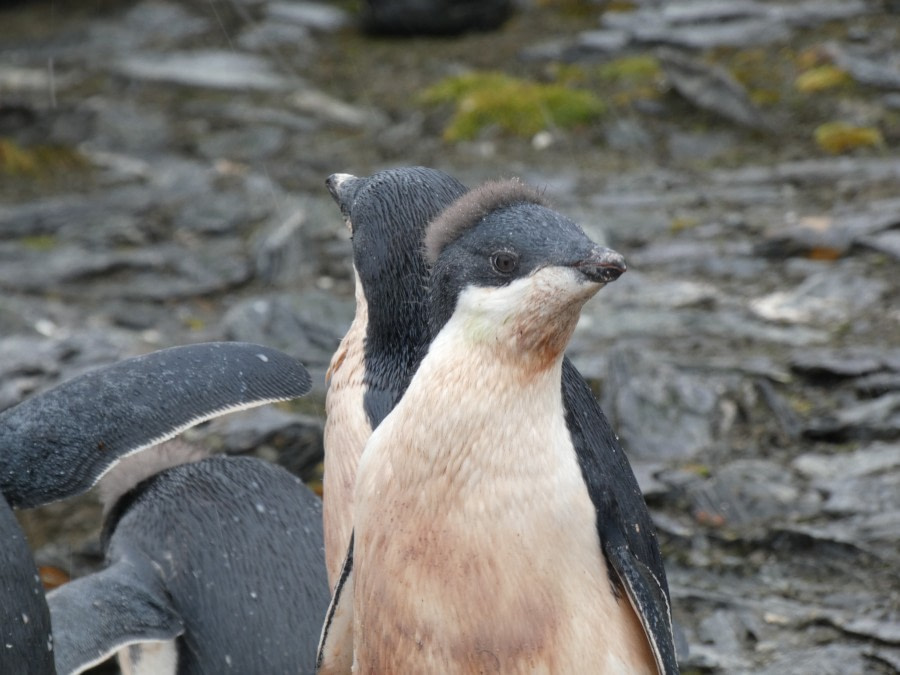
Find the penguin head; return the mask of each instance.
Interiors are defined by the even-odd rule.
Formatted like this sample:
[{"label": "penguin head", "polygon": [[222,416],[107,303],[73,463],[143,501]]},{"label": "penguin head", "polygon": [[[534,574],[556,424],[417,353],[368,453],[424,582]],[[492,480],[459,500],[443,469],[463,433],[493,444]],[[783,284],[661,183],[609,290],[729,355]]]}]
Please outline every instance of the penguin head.
[{"label": "penguin head", "polygon": [[432,265],[431,290],[432,329],[435,335],[452,319],[461,321],[467,336],[475,341],[490,341],[502,353],[517,357],[531,354],[548,363],[561,356],[577,322],[582,305],[602,287],[622,275],[626,268],[622,255],[594,243],[575,222],[548,207],[541,193],[515,180],[490,182],[463,195],[430,224],[425,238],[426,256]]},{"label": "penguin head", "polygon": [[326,180],[326,185],[339,207],[352,235],[354,265],[370,308],[379,299],[401,303],[417,295],[423,295],[428,274],[420,250],[425,225],[446,206],[466,192],[466,187],[450,175],[438,170],[421,167],[404,167],[377,172],[369,177],[356,177],[349,174],[334,174]]}]

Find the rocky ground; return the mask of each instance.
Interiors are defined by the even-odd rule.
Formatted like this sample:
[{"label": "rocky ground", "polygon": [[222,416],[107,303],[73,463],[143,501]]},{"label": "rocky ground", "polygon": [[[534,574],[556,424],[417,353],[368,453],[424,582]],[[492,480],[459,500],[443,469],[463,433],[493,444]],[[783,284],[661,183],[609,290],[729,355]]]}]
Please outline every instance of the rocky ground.
[{"label": "rocky ground", "polygon": [[[311,477],[321,444],[325,366],[353,313],[349,240],[322,181],[333,171],[363,175],[390,166],[421,163],[449,171],[470,185],[497,175],[517,175],[546,188],[555,205],[626,256],[630,270],[588,306],[570,351],[595,386],[629,452],[660,530],[678,622],[689,645],[684,672],[747,673],[890,673],[900,671],[900,114],[900,17],[896,3],[859,0],[636,2],[523,2],[501,30],[452,38],[379,39],[359,34],[351,3],[320,4],[271,0],[93,0],[79,3],[35,2],[0,5],[0,409],[91,367],[152,349],[210,339],[254,340],[284,349],[307,362],[318,384],[314,395],[298,406],[223,419],[198,433],[229,452],[258,452]],[[572,127],[550,121],[537,133],[507,131],[502,112],[467,137],[448,134],[454,104],[431,104],[420,94],[445,77],[487,70],[588,91],[603,101],[603,112]],[[74,576],[96,564],[98,509],[89,498],[22,514],[41,563]]]}]

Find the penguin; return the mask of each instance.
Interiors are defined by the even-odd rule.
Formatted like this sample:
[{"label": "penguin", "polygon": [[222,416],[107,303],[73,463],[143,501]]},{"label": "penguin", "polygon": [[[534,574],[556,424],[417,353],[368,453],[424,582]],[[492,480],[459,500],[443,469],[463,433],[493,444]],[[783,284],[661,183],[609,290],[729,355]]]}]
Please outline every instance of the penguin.
[{"label": "penguin", "polygon": [[383,170],[366,178],[334,173],[325,183],[339,207],[352,236],[356,305],[355,317],[329,364],[326,406],[324,476],[323,481],[325,544],[330,586],[336,582],[352,528],[352,504],[357,462],[371,433],[398,401],[414,369],[421,346],[428,343],[424,291],[428,270],[419,250],[425,224],[467,190],[463,184],[443,172],[422,167]]},{"label": "penguin", "polygon": [[351,665],[363,672],[427,669],[448,672],[541,670],[581,671],[589,662],[595,672],[677,672],[666,579],[648,512],[616,438],[585,382],[562,354],[584,301],[625,270],[621,255],[597,248],[573,222],[550,210],[539,194],[514,181],[486,185],[459,198],[429,226],[426,244],[434,268],[430,284],[430,344],[401,401],[371,437],[358,468],[354,512],[355,529],[323,631],[317,662],[320,673],[345,672]]},{"label": "penguin", "polygon": [[99,484],[112,494],[101,538],[106,560],[105,569],[70,582],[47,594],[55,637],[55,657],[58,673],[80,673],[117,652],[122,672],[143,675],[219,673],[312,673],[321,626],[330,597],[324,565],[321,502],[299,479],[280,467],[255,457],[212,456],[192,462],[195,450],[176,438],[154,453],[153,458],[171,456],[173,462],[188,461],[154,473],[117,497],[123,486],[106,487],[108,480],[129,483],[150,467],[128,468],[126,459]]},{"label": "penguin", "polygon": [[54,642],[50,614],[31,554],[10,507],[28,508],[84,493],[124,458],[155,445],[203,421],[228,412],[305,395],[311,386],[307,370],[290,356],[266,347],[241,343],[205,343],[162,350],[126,360],[80,375],[0,413],[0,628],[0,673],[53,673]]},{"label": "penguin", "polygon": [[40,578],[23,532],[20,528],[12,510],[4,498],[0,494],[0,673],[14,673],[24,675],[53,675],[53,639],[49,612]]}]

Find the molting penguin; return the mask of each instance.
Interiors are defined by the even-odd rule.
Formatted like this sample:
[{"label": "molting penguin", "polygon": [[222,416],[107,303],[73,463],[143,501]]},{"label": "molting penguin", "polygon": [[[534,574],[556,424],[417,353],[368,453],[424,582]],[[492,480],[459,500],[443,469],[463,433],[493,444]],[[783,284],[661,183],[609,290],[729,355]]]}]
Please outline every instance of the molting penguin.
[{"label": "molting penguin", "polygon": [[281,352],[257,345],[236,343],[207,343],[167,349],[130,359],[76,377],[0,413],[0,549],[0,673],[53,673],[49,613],[31,556],[9,506],[31,507],[83,493],[125,457],[151,447],[203,421],[228,412],[301,396],[310,389],[309,375],[301,364]]},{"label": "molting penguin", "polygon": [[352,233],[356,292],[356,315],[331,362],[326,400],[324,503],[326,558],[331,586],[336,582],[352,529],[353,490],[358,460],[372,431],[396,404],[410,379],[421,347],[428,342],[427,313],[425,306],[426,266],[420,250],[425,225],[467,188],[444,172],[420,167],[384,170],[364,179],[344,174],[333,174],[326,182]]},{"label": "molting penguin", "polygon": [[[428,248],[435,263],[432,285],[432,331],[435,336],[403,399],[373,434],[359,467],[354,521],[356,532],[323,632],[318,661],[321,672],[343,672],[354,662],[361,672],[428,670],[471,673],[480,670],[578,672],[590,662],[595,672],[677,672],[665,582],[651,525],[631,471],[589,390],[581,397],[577,370],[567,379],[563,353],[584,301],[625,269],[620,255],[594,246],[572,222],[545,208],[535,193],[514,182],[487,185],[458,200],[429,227]],[[608,481],[627,477],[624,491]]]},{"label": "molting penguin", "polygon": [[132,467],[126,459],[101,481],[100,488],[112,491],[102,537],[107,565],[104,570],[68,583],[48,595],[56,643],[56,662],[59,673],[79,673],[117,651],[123,672],[150,675],[209,673],[312,673],[316,648],[329,597],[324,561],[320,500],[290,472],[257,458],[217,456],[192,461],[195,450],[176,439],[153,453],[153,459],[184,463],[155,473],[118,497],[120,491],[153,467]]}]

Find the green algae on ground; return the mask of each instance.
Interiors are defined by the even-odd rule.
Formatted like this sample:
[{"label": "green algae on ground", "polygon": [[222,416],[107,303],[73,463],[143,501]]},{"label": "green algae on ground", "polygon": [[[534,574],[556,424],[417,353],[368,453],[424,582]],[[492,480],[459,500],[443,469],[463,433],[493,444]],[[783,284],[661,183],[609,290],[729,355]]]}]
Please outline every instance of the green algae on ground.
[{"label": "green algae on ground", "polygon": [[802,93],[815,93],[841,87],[853,82],[847,72],[836,66],[828,64],[814,67],[798,75],[793,83],[796,90]]},{"label": "green algae on ground", "polygon": [[455,103],[455,112],[444,132],[445,141],[472,140],[486,127],[495,126],[517,136],[530,137],[547,128],[570,128],[596,121],[605,113],[605,106],[599,98],[589,91],[574,89],[558,83],[542,83],[516,78],[497,71],[473,72],[448,78],[427,89],[421,96],[423,102],[430,104]]},{"label": "green algae on ground", "polygon": [[12,176],[21,176],[40,177],[58,170],[64,170],[88,167],[88,161],[77,151],[68,147],[52,145],[41,145],[33,147],[24,147],[9,138],[0,137],[0,173]]},{"label": "green algae on ground", "polygon": [[814,139],[820,148],[832,154],[842,154],[863,147],[882,147],[885,141],[879,129],[872,127],[862,127],[839,121],[825,123],[817,127],[814,132]]}]

